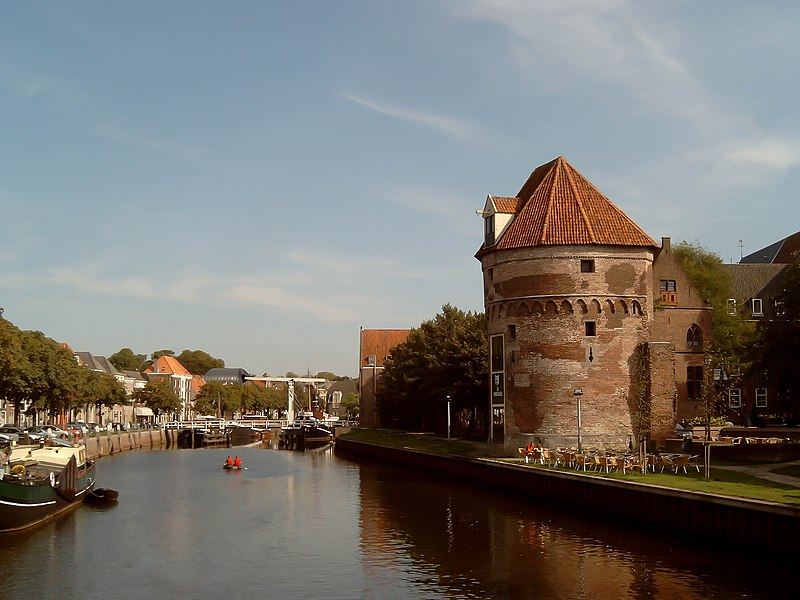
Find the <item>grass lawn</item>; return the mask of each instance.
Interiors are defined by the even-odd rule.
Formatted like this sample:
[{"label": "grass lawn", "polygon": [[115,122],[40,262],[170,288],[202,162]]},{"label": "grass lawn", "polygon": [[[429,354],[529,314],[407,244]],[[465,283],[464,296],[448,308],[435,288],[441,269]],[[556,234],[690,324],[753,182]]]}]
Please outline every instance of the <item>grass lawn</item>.
[{"label": "grass lawn", "polygon": [[[800,489],[728,469],[715,469],[712,462],[711,479],[703,479],[702,466],[700,473],[691,468],[688,474],[658,473],[649,473],[645,475],[635,472],[623,473],[586,472],[585,474],[598,477],[656,485],[677,489],[744,498],[800,506]],[[484,445],[456,439],[450,441],[428,434],[418,434],[385,429],[359,429],[342,436],[346,439],[379,445],[417,450],[437,454],[468,455]],[[800,466],[787,466],[773,468],[773,472],[800,477]],[[515,458],[496,459],[504,463],[524,464],[521,459]],[[529,468],[540,468],[574,473],[574,469],[532,466]]]}]

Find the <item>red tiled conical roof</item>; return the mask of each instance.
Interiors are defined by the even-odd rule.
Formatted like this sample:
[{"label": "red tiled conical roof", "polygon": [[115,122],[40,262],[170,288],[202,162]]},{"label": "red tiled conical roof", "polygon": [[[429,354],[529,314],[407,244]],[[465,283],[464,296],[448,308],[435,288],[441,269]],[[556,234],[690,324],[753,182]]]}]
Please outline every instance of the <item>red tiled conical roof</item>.
[{"label": "red tiled conical roof", "polygon": [[561,156],[535,169],[517,195],[518,203],[515,217],[497,241],[494,248],[506,249],[546,245],[609,245],[657,247],[659,245]]}]

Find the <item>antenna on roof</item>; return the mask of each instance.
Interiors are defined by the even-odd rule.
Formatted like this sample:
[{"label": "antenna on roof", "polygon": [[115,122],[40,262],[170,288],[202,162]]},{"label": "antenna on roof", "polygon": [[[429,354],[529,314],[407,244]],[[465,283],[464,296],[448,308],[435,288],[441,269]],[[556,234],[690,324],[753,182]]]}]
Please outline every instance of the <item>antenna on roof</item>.
[{"label": "antenna on roof", "polygon": [[743,250],[744,246],[743,244],[743,240],[740,239],[739,241],[740,253],[740,261],[743,257]]}]

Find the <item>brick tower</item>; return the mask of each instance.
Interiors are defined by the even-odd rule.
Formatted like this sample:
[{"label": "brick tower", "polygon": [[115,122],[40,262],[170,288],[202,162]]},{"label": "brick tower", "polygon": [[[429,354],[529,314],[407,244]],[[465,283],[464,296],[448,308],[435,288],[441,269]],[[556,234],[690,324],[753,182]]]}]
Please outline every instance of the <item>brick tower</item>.
[{"label": "brick tower", "polygon": [[577,445],[579,432],[584,446],[626,447],[633,437],[632,416],[634,410],[636,353],[649,343],[653,316],[653,261],[659,245],[577,171],[562,156],[534,170],[515,198],[488,196],[483,211],[485,240],[476,257],[482,264],[486,313],[489,327],[493,438],[511,449],[537,438],[550,447]]}]

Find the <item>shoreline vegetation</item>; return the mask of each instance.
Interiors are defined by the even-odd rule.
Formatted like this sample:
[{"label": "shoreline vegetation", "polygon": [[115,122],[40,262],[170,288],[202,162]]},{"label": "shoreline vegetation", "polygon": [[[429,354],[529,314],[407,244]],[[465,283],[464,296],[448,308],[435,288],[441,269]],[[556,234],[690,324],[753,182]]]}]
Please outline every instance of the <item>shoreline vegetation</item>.
[{"label": "shoreline vegetation", "polygon": [[579,474],[585,476],[647,484],[680,490],[794,506],[800,506],[800,466],[779,464],[765,466],[765,471],[799,478],[796,485],[777,482],[750,472],[746,473],[738,471],[731,464],[721,463],[717,466],[712,463],[710,479],[705,479],[702,474],[691,468],[688,473],[651,473],[629,472],[624,474],[619,472],[577,471],[571,468],[527,464],[520,458],[489,456],[490,444],[483,442],[441,438],[429,433],[417,433],[387,429],[354,429],[341,437],[348,440],[396,448],[400,448],[441,455],[448,455],[521,465],[528,468]]}]

